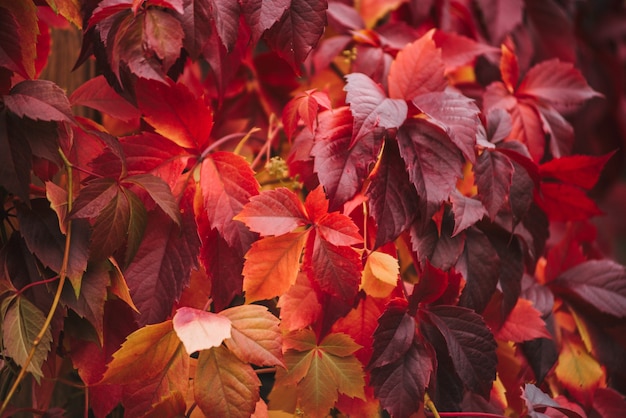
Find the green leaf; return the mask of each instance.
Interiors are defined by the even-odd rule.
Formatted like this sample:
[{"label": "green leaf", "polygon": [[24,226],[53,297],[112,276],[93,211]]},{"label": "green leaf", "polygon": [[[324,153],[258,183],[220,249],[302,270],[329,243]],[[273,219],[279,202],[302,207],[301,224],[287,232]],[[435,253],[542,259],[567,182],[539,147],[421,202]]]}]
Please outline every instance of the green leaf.
[{"label": "green leaf", "polygon": [[235,418],[247,418],[251,416],[260,397],[259,392],[260,381],[250,365],[242,362],[223,345],[200,352],[194,382],[194,397],[200,409],[208,416]]},{"label": "green leaf", "polygon": [[[18,296],[15,302],[7,308],[3,324],[3,339],[6,349],[6,355],[14,360],[19,366],[24,367],[29,353],[33,346],[33,342],[45,323],[45,318],[42,312],[38,308],[25,298]],[[42,365],[46,359],[52,339],[50,328],[47,328],[41,341],[37,347],[33,358],[26,370],[33,374],[37,381],[43,376]]]}]

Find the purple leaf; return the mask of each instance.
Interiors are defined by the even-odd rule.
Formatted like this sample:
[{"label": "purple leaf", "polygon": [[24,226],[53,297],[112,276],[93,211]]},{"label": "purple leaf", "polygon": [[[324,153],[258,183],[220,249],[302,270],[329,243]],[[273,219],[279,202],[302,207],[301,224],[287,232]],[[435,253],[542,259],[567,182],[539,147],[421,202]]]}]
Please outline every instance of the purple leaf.
[{"label": "purple leaf", "polygon": [[428,116],[430,121],[444,130],[451,140],[463,153],[469,161],[475,162],[475,154],[474,147],[476,143],[476,138],[480,122],[478,115],[480,111],[473,100],[459,93],[452,91],[444,91],[442,92],[435,92],[419,95],[413,99],[413,104]]},{"label": "purple leaf", "polygon": [[407,313],[407,304],[405,300],[399,299],[395,299],[390,302],[383,313],[378,320],[378,325],[373,335],[373,353],[368,368],[379,368],[395,362],[402,358],[412,345],[416,332],[416,320]]},{"label": "purple leaf", "polygon": [[621,318],[626,317],[626,272],[625,267],[611,260],[591,260],[578,265],[566,271],[553,281],[550,286],[566,293],[574,293],[577,297],[590,304],[600,311]]},{"label": "purple leaf", "polygon": [[452,209],[454,213],[455,225],[452,236],[456,236],[461,232],[480,221],[487,213],[485,208],[480,200],[474,199],[463,195],[455,189],[450,197],[452,205]]},{"label": "purple leaf", "polygon": [[398,138],[400,153],[406,164],[410,180],[414,185],[421,199],[426,202],[435,206],[448,199],[449,195],[456,186],[457,179],[462,176],[463,159],[461,153],[441,129],[424,120],[416,119],[402,126],[398,132]]},{"label": "purple leaf", "polygon": [[498,212],[507,200],[510,192],[514,169],[512,164],[508,157],[501,153],[485,149],[477,159],[474,169],[478,193],[478,197],[484,205],[491,220],[494,220]]}]

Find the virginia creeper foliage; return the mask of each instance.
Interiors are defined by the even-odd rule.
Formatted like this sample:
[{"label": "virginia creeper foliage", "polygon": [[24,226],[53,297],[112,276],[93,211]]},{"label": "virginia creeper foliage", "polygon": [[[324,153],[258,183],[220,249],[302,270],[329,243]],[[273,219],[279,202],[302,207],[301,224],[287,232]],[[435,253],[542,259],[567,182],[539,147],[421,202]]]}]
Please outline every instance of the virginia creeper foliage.
[{"label": "virginia creeper foliage", "polygon": [[[616,417],[624,410],[626,269],[597,250],[592,219],[602,213],[590,195],[613,153],[592,156],[575,153],[572,117],[591,101],[601,101],[548,21],[570,18],[557,2],[540,0],[362,1],[316,0],[0,0],[0,288],[2,417],[29,411],[47,416],[191,416],[240,417],[303,416],[407,417],[458,412],[504,416]],[[71,93],[40,77],[50,53],[50,26],[82,31],[82,46],[76,66],[95,59],[98,74]],[[92,117],[76,116],[80,108],[90,108]]]}]

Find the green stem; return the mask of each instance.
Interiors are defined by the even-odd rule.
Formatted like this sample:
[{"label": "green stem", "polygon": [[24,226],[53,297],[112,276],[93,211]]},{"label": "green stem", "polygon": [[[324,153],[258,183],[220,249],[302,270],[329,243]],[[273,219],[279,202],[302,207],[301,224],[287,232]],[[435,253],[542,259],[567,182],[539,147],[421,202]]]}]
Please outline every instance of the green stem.
[{"label": "green stem", "polygon": [[[32,361],[38,346],[41,342],[50,324],[55,313],[60,300],[63,287],[67,277],[67,271],[69,260],[72,224],[71,220],[67,220],[65,245],[61,269],[59,273],[59,283],[51,306],[45,321],[42,327],[32,343],[28,356],[10,390],[0,409],[0,416],[2,416],[9,404],[17,389],[26,375],[28,367]],[[59,152],[65,164],[68,177],[67,191],[68,203],[68,213],[72,210],[73,191],[73,180],[72,165],[59,147]]]}]

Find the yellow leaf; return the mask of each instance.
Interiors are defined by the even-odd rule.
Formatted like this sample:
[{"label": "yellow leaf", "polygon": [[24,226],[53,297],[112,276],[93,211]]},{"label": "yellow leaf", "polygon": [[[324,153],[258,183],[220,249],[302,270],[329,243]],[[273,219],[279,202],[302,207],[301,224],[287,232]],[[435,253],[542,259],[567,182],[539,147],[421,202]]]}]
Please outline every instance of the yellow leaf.
[{"label": "yellow leaf", "polygon": [[399,272],[399,267],[398,260],[389,254],[376,251],[369,255],[362,273],[362,279],[361,288],[370,296],[382,298],[387,297],[393,290],[397,283]]},{"label": "yellow leaf", "polygon": [[579,341],[565,340],[558,359],[558,363],[555,369],[555,374],[561,383],[570,393],[577,400],[585,405],[590,405],[595,391],[598,387],[606,387],[606,373],[602,366],[586,350],[583,343]]}]

